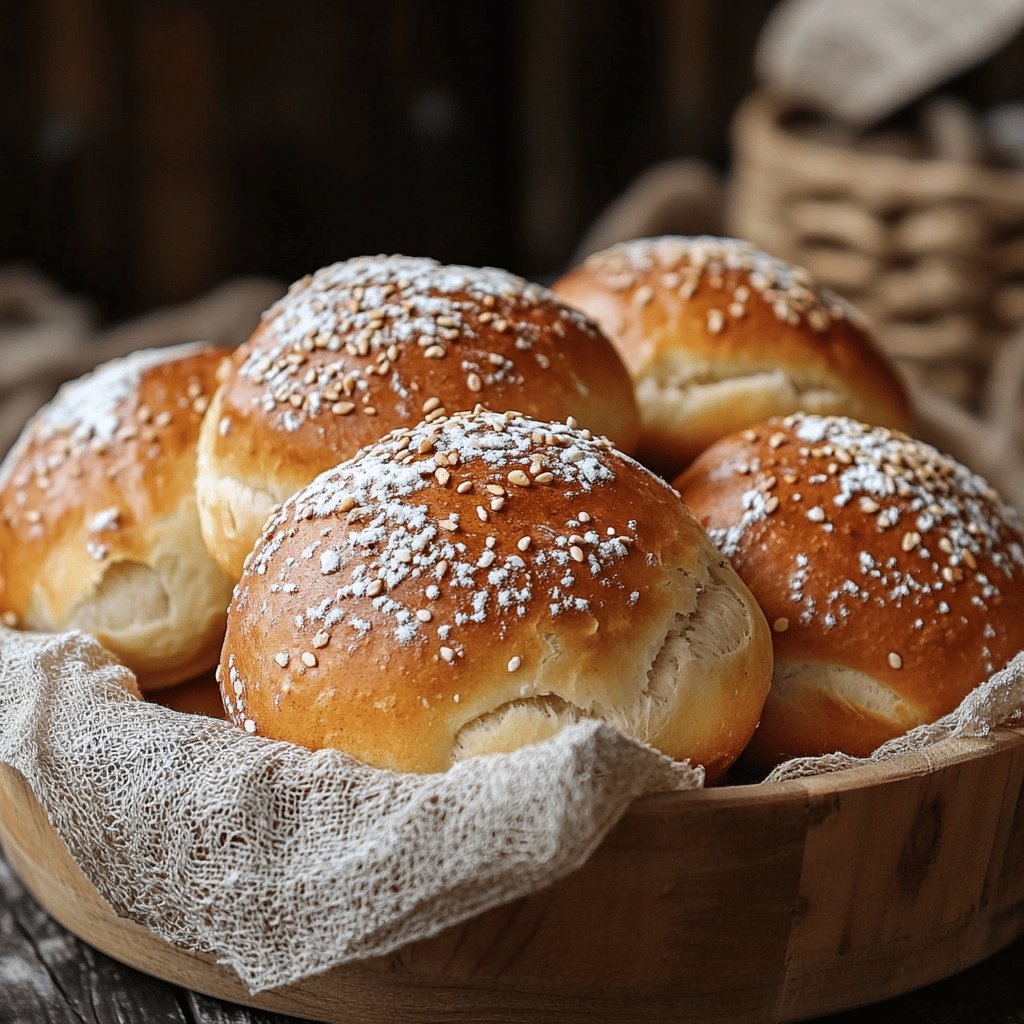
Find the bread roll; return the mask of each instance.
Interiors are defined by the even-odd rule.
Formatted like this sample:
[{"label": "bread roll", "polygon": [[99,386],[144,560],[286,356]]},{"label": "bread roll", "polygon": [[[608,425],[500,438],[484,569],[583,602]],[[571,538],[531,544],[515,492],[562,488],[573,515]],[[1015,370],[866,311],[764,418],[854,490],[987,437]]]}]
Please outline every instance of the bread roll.
[{"label": "bread roll", "polygon": [[63,386],[51,403],[38,412],[0,468],[0,609],[7,623],[50,632],[78,628],[92,634],[137,674],[142,689],[167,686],[210,668],[216,662],[232,585],[209,557],[201,538],[194,493],[197,436],[224,352],[199,344],[143,352],[105,364],[78,380]]},{"label": "bread roll", "polygon": [[792,756],[842,751],[862,756],[910,728],[940,718],[1024,647],[1024,525],[983,479],[932,447],[898,433],[840,418],[797,415],[763,424],[720,441],[702,455],[677,482],[681,495],[753,592],[773,627],[776,672],[762,721],[744,760],[763,771]]},{"label": "bread roll", "polygon": [[531,744],[582,717],[599,717],[671,755],[705,765],[710,779],[717,778],[740,752],[757,723],[772,669],[767,625],[752,598],[668,485],[585,429],[479,410],[399,430],[313,481],[271,518],[251,557],[231,604],[219,678],[230,717],[247,731],[316,748],[337,747],[376,767],[426,773],[444,769],[458,759]]},{"label": "bread roll", "polygon": [[719,437],[768,417],[800,411],[848,415],[873,423],[905,429],[910,424],[906,391],[892,366],[876,348],[860,316],[847,304],[815,283],[807,272],[735,239],[671,236],[630,241],[593,255],[553,286],[562,298],[594,318],[617,347],[632,376],[642,420],[640,459],[672,476]]},{"label": "bread roll", "polygon": [[639,425],[629,377],[608,340],[580,314],[564,306],[544,289],[500,270],[443,266],[432,260],[395,256],[354,259],[327,267],[293,285],[288,295],[270,310],[251,339],[232,358],[204,429],[200,447],[198,489],[204,536],[216,560],[236,578],[273,505],[391,429],[482,404],[500,411],[515,408],[545,419],[574,415],[584,426],[609,435],[627,449],[635,444]]}]

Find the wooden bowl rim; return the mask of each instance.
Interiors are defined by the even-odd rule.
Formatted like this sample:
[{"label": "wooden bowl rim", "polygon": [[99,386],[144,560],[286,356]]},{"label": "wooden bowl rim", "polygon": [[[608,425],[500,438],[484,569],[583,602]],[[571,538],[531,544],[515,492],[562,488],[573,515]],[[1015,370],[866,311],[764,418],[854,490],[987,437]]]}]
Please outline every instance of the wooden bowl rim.
[{"label": "wooden bowl rim", "polygon": [[1024,726],[996,726],[984,737],[948,736],[924,748],[902,752],[885,761],[872,762],[804,778],[773,782],[759,782],[675,792],[654,793],[638,798],[627,810],[626,815],[660,814],[689,808],[698,800],[717,808],[735,810],[753,806],[779,805],[825,798],[839,792],[868,789],[923,775],[957,764],[989,756],[999,750],[1024,744]]}]

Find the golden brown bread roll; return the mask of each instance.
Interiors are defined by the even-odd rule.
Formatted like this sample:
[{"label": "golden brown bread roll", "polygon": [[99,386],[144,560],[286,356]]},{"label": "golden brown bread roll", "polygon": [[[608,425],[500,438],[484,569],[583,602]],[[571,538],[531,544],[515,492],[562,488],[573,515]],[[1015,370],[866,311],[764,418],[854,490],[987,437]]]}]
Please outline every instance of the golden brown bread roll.
[{"label": "golden brown bread roll", "polygon": [[1021,519],[980,477],[928,445],[882,428],[872,428],[845,418],[796,415],[735,434],[710,447],[677,482],[681,495],[753,592],[773,627],[776,672],[760,726],[743,760],[763,771],[792,756],[842,751],[865,756],[888,739],[952,711],[967,693],[1024,648],[1024,537]]},{"label": "golden brown bread roll", "polygon": [[103,365],[86,376],[63,386],[55,398],[34,417],[0,468],[0,609],[9,623],[44,631],[78,628],[90,633],[135,671],[144,690],[171,685],[215,664],[232,585],[209,557],[201,538],[194,494],[197,437],[224,351],[198,344],[142,352]]},{"label": "golden brown bread roll", "polygon": [[270,519],[234,594],[220,669],[222,690],[231,720],[248,731],[313,747],[337,747],[377,767],[420,772],[445,770],[454,760],[537,742],[580,717],[598,717],[676,757],[702,763],[713,780],[734,760],[756,726],[771,674],[771,645],[766,622],[747,591],[669,486],[588,430],[479,410],[399,430],[313,481]]},{"label": "golden brown bread roll", "polygon": [[860,316],[838,297],[817,285],[807,271],[766,254],[745,241],[725,238],[670,236],[629,241],[594,255],[555,284],[555,293],[596,320],[617,348],[633,377],[642,421],[640,459],[672,476],[719,437],[769,417],[800,411],[849,415],[869,422],[905,429],[909,424],[909,408],[905,390],[892,366],[874,345]]},{"label": "golden brown bread roll", "polygon": [[229,363],[201,437],[198,488],[204,536],[215,559],[236,578],[272,507],[317,476],[393,428],[482,404],[501,411],[512,407],[545,419],[573,415],[584,425],[611,436],[627,450],[635,444],[639,425],[629,377],[608,340],[579,313],[566,307],[544,289],[500,270],[444,266],[432,260],[397,256],[360,258],[329,266],[296,283]]}]

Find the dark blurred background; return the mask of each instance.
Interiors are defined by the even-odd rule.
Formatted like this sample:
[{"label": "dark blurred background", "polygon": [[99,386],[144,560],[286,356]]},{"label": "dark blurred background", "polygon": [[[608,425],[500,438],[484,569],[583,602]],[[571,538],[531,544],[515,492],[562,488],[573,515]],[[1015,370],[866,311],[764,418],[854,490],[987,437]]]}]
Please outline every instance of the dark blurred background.
[{"label": "dark blurred background", "polygon": [[0,74],[5,78],[0,116],[0,260],[26,260],[70,289],[87,293],[117,317],[193,295],[238,272],[263,272],[289,280],[328,261],[368,252],[401,251],[457,262],[497,264],[535,275],[559,270],[589,219],[640,170],[663,155],[697,154],[725,164],[730,112],[752,83],[751,54],[770,0],[723,4],[708,0],[530,0],[522,3],[302,0],[259,0],[250,4],[173,0],[131,3],[94,0],[5,3],[0,41]]},{"label": "dark blurred background", "polygon": [[[309,0],[256,0],[250,4],[174,0],[45,0],[2,5],[0,139],[0,261],[26,261],[73,292],[88,294],[108,319],[196,295],[229,276],[253,271],[289,280],[331,260],[385,250],[434,255],[444,261],[498,264],[535,277],[560,271],[589,221],[645,167],[668,156],[698,156],[726,168],[730,115],[753,84],[752,52],[773,0],[527,0],[521,3]],[[985,105],[1017,94],[1024,51],[1018,42],[953,86]]]}]

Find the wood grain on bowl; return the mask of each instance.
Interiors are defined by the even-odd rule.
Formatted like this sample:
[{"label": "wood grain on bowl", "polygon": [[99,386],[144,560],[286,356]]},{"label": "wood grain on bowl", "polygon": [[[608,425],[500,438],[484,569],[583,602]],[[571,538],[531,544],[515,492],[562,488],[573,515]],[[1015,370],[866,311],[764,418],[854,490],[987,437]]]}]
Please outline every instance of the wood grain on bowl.
[{"label": "wood grain on bowl", "polygon": [[94,946],[127,964],[204,993],[293,1015],[352,1024],[422,1020],[593,1021],[768,1024],[828,1013],[896,995],[958,971],[1001,948],[1024,931],[1024,730],[1002,730],[983,740],[955,739],[891,762],[807,780],[650,797],[635,804],[583,868],[548,890],[487,913],[389,956],[342,967],[278,990],[250,996],[233,972],[208,958],[171,947],[144,928],[117,917],[76,867],[20,775],[0,768],[0,838],[9,861],[38,901],[60,922]]}]

